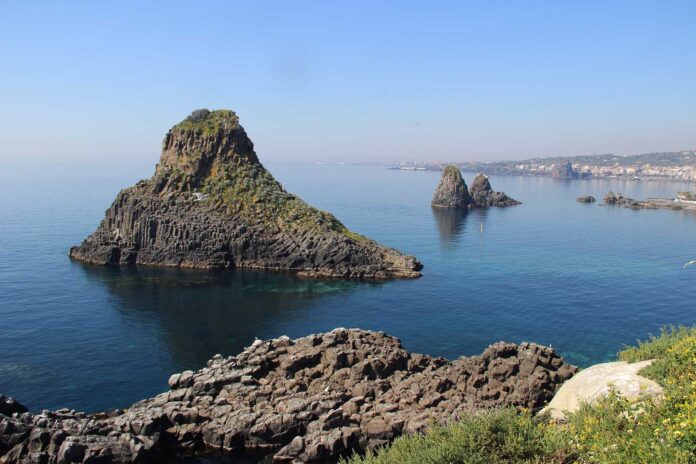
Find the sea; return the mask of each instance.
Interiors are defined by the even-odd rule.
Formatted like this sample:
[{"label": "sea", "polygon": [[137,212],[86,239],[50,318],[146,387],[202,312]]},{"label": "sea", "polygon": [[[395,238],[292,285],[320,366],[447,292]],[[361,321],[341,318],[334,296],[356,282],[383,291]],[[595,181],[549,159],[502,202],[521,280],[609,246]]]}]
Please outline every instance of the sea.
[{"label": "sea", "polygon": [[[52,166],[4,165],[0,171],[0,394],[14,397],[34,411],[66,407],[91,412],[121,408],[166,390],[170,374],[202,367],[214,354],[234,355],[255,340],[284,335],[298,337],[339,327],[355,327],[383,331],[400,338],[406,350],[450,358],[477,354],[496,341],[529,341],[552,346],[572,363],[582,367],[615,359],[617,351],[670,325],[696,324],[696,266],[684,267],[685,263],[696,258],[696,212],[630,209],[601,205],[601,199],[609,190],[639,199],[674,196],[679,191],[696,190],[696,186],[670,181],[564,180],[541,177],[490,177],[491,185],[523,203],[519,206],[462,212],[432,209],[429,202],[439,179],[439,172],[390,170],[383,166],[292,164],[281,162],[266,165],[286,188],[317,207],[331,212],[351,229],[418,258],[424,264],[422,279],[381,282],[311,281],[280,273],[223,271],[203,272],[140,268],[110,268],[71,262],[67,251],[94,230],[119,190],[152,173],[146,162],[135,168],[108,169],[92,163]],[[577,204],[575,197],[589,194],[598,198],[597,204]],[[475,173],[462,173],[469,184]]]}]

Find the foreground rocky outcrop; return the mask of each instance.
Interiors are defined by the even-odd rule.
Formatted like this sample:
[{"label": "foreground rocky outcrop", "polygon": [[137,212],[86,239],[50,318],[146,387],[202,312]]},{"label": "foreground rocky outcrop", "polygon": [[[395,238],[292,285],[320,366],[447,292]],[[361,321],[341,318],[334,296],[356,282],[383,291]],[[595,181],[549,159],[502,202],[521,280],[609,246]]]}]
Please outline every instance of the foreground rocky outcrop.
[{"label": "foreground rocky outcrop", "polygon": [[277,462],[332,462],[355,451],[364,451],[386,444],[401,434],[417,432],[433,422],[443,422],[478,409],[509,405],[534,409],[541,408],[576,371],[549,348],[527,343],[519,345],[501,342],[492,345],[479,356],[463,357],[453,361],[404,351],[399,340],[383,333],[352,329],[337,329],[330,332],[292,340],[286,337],[265,341],[258,341],[235,357],[215,356],[204,369],[174,374],[169,380],[171,390],[122,410],[104,414],[86,414],[65,410],[35,414],[26,413],[0,416],[0,461],[7,464],[31,462],[42,463],[93,462],[138,463],[163,462],[186,453],[209,451],[229,452],[246,449],[266,449]]},{"label": "foreground rocky outcrop", "polygon": [[315,209],[285,190],[259,162],[252,143],[234,112],[198,110],[170,130],[164,139],[162,154],[154,176],[120,192],[95,232],[79,245],[70,249],[72,259],[100,265],[129,265],[136,264],[208,269],[223,268],[247,268],[292,271],[306,277],[352,278],[361,279],[413,278],[420,276],[421,264],[415,259],[350,231],[331,214]]},{"label": "foreground rocky outcrop", "polygon": [[492,189],[488,177],[483,174],[478,174],[474,180],[470,188],[468,188],[459,170],[456,166],[450,165],[443,170],[442,176],[434,194],[431,204],[433,207],[444,208],[482,208],[494,206],[500,207],[517,205],[521,203],[507,196],[504,192],[497,192]]}]

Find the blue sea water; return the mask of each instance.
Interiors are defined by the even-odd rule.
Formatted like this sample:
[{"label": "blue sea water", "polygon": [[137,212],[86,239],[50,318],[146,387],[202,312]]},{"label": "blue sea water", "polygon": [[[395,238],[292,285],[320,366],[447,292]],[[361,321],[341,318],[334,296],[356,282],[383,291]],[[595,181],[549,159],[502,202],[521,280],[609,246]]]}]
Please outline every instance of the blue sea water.
[{"label": "blue sea water", "polygon": [[[553,346],[572,362],[582,366],[612,359],[621,347],[658,330],[665,324],[696,324],[696,265],[683,270],[683,263],[696,258],[696,213],[627,209],[575,203],[576,196],[589,193],[600,199],[609,189],[637,198],[672,195],[695,186],[669,182],[598,180],[567,181],[530,177],[491,177],[492,186],[523,202],[522,206],[457,213],[431,209],[429,203],[440,173],[387,170],[382,166],[268,165],[285,187],[316,206],[332,212],[350,228],[419,258],[425,266],[422,279],[375,283],[303,281],[288,275],[251,272],[188,272],[172,270],[93,267],[69,261],[66,251],[94,230],[119,189],[150,175],[150,170],[31,169],[6,167],[0,174],[0,393],[13,396],[34,410],[64,407],[93,411],[122,407],[164,390],[170,373],[201,367],[214,353],[235,354],[257,338],[304,335],[343,326],[382,330],[399,337],[408,350],[451,358],[476,354],[495,341],[532,341]],[[463,173],[469,183],[474,174]]]}]

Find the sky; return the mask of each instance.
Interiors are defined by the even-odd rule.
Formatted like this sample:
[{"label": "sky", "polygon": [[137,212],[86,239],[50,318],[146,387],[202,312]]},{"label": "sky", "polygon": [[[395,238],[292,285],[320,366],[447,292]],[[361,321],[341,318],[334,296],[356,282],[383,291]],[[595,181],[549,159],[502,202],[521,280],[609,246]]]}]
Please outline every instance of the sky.
[{"label": "sky", "polygon": [[162,1],[0,1],[0,161],[67,162],[156,162],[166,130],[197,108],[236,110],[262,161],[454,161],[516,159],[544,156],[602,153],[628,154],[696,148],[696,1],[593,1],[571,2],[497,1],[378,1]]}]

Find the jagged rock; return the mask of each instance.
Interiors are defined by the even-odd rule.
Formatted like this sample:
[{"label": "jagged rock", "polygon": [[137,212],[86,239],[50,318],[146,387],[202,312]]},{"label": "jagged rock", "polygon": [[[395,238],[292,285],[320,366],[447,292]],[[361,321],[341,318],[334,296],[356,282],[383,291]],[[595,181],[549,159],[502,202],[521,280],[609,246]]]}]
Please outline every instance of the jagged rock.
[{"label": "jagged rock", "polygon": [[24,406],[11,397],[7,397],[0,395],[0,415],[10,416],[15,413],[21,414],[29,410]]},{"label": "jagged rock", "polygon": [[266,449],[278,462],[333,462],[356,451],[367,451],[386,444],[401,434],[421,431],[433,422],[444,422],[478,409],[505,406],[538,409],[551,399],[561,384],[573,376],[577,368],[565,363],[552,349],[529,343],[515,344],[500,342],[490,346],[480,356],[462,357],[454,361],[406,352],[399,340],[383,333],[354,329],[337,329],[293,340],[286,337],[256,342],[235,357],[214,356],[202,370],[175,375],[168,379],[172,390],[135,404],[130,408],[105,414],[86,414],[66,410],[0,417],[0,462],[11,464],[30,462],[83,462],[146,463],[162,462],[165,456],[208,450],[223,452],[247,449]]},{"label": "jagged rock", "polygon": [[476,207],[487,207],[494,206],[499,207],[512,206],[521,204],[520,202],[513,199],[508,196],[503,192],[499,192],[493,191],[487,176],[483,174],[478,174],[470,186],[470,195]]},{"label": "jagged rock", "polygon": [[458,168],[451,165],[444,168],[440,181],[437,187],[432,200],[431,205],[435,207],[454,208],[468,208],[473,203],[465,182]]},{"label": "jagged rock", "polygon": [[292,271],[306,277],[377,279],[419,277],[422,266],[417,260],[350,231],[331,214],[315,209],[285,190],[259,162],[252,143],[234,112],[197,110],[189,118],[171,128],[164,140],[161,158],[153,177],[120,192],[96,231],[69,252],[73,259],[100,265],[128,265],[137,264],[207,269],[222,268],[248,268]]},{"label": "jagged rock", "polygon": [[596,201],[595,197],[588,195],[584,195],[576,198],[577,203],[578,202],[585,203],[593,203]]},{"label": "jagged rock", "polygon": [[500,206],[498,207],[517,205],[521,203],[509,197],[503,192],[494,192],[486,175],[478,174],[470,187],[467,191],[467,186],[459,170],[456,166],[450,165],[443,170],[442,176],[434,194],[431,204],[433,207],[444,208],[456,208],[460,209],[473,208],[483,208],[493,206]]},{"label": "jagged rock", "polygon": [[554,165],[554,166],[551,172],[552,177],[558,178],[575,179],[579,178],[580,176],[578,172],[574,170],[571,162],[566,162],[568,163]]}]

